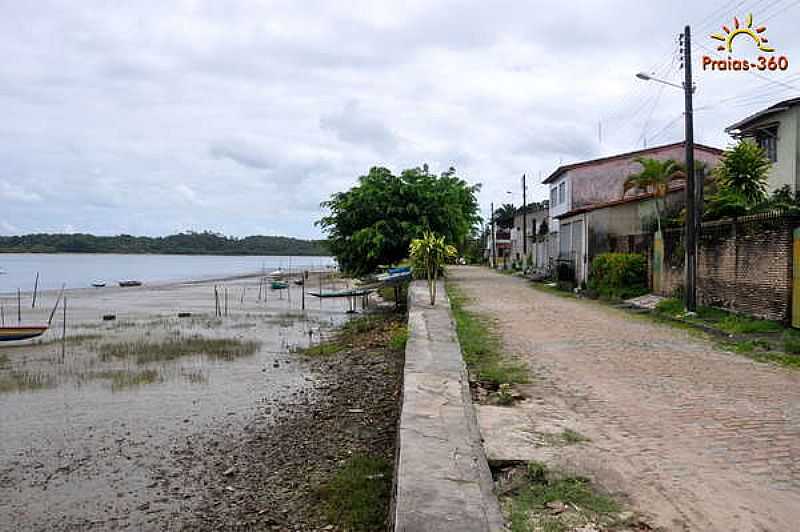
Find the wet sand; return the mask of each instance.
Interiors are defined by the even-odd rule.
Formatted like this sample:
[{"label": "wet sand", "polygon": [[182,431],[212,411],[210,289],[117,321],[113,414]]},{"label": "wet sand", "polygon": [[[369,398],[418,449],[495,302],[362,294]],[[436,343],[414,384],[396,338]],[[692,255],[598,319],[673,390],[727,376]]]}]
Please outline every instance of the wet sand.
[{"label": "wet sand", "polygon": [[[106,529],[157,530],[181,528],[203,498],[202,480],[186,483],[186,456],[192,456],[193,442],[208,441],[208,433],[235,438],[244,433],[257,416],[263,426],[287,404],[313,405],[330,378],[291,352],[318,342],[349,317],[347,300],[306,298],[306,311],[301,310],[301,288],[290,283],[290,290],[263,290],[259,301],[259,278],[241,278],[214,282],[209,281],[134,288],[83,289],[67,291],[67,349],[62,362],[60,335],[63,316],[59,308],[50,331],[40,339],[0,347],[0,529],[29,530]],[[117,344],[153,345],[200,340],[231,340],[235,346],[245,346],[235,357],[192,354],[165,361],[107,354]],[[24,297],[23,323],[46,322],[56,293],[40,294],[36,310],[30,310],[30,297]],[[224,310],[224,292],[228,292],[228,316],[215,317],[214,285],[218,286]],[[16,302],[7,298],[3,300],[7,325],[11,308],[16,323]],[[323,288],[343,288],[346,283],[325,280]],[[104,314],[116,314],[116,321],[102,321]],[[192,317],[178,319],[177,312],[190,312]],[[317,289],[319,282],[311,278],[308,289]]]}]

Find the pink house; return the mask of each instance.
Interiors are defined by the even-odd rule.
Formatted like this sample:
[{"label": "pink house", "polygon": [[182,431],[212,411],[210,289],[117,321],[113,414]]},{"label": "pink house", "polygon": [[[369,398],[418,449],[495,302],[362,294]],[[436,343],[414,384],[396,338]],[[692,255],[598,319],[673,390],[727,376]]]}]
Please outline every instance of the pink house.
[{"label": "pink house", "polygon": [[[589,238],[596,233],[585,213],[597,211],[606,204],[617,205],[623,198],[623,184],[627,177],[641,170],[641,166],[634,160],[639,157],[658,159],[673,159],[681,163],[685,156],[684,142],[680,142],[561,166],[542,182],[550,186],[550,202],[551,232],[558,234],[552,238],[557,241],[557,259],[573,261],[578,283],[588,279],[588,265],[593,255]],[[722,150],[700,144],[695,144],[695,160],[714,167],[721,158]],[[633,201],[637,216],[628,218],[639,220],[646,216],[648,211],[653,209],[650,195],[641,195],[641,191],[629,191],[625,198],[637,196]],[[641,223],[617,224],[611,229],[621,235],[641,232]]]}]

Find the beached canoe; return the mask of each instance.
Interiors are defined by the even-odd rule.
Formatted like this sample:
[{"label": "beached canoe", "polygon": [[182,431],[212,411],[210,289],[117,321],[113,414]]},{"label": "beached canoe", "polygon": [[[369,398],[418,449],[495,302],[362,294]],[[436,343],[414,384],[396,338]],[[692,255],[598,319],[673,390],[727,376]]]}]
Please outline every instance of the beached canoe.
[{"label": "beached canoe", "polygon": [[93,287],[98,288],[105,287],[106,285],[106,281],[100,280],[96,280],[91,283],[92,288]]},{"label": "beached canoe", "polygon": [[337,298],[361,296],[367,295],[374,290],[370,288],[360,288],[356,289],[351,289],[334,291],[318,292],[309,292],[310,295],[320,298]]},{"label": "beached canoe", "polygon": [[119,280],[118,283],[120,287],[137,287],[142,285],[142,282],[137,280]]},{"label": "beached canoe", "polygon": [[48,330],[48,325],[19,325],[17,326],[0,326],[0,342],[5,341],[12,341],[23,340],[38,337]]},{"label": "beached canoe", "polygon": [[274,290],[286,289],[289,287],[288,283],[280,281],[272,281],[271,284],[271,288]]}]

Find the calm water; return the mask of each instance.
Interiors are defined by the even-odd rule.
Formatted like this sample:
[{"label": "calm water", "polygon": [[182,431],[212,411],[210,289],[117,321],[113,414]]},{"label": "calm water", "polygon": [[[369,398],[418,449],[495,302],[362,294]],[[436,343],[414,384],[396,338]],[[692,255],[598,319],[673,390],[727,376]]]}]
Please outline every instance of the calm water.
[{"label": "calm water", "polygon": [[279,268],[301,268],[314,269],[333,265],[333,259],[329,257],[241,256],[132,255],[109,254],[0,254],[0,273],[0,289],[0,293],[14,293],[18,288],[28,292],[33,289],[36,272],[40,274],[39,289],[58,289],[64,282],[68,288],[88,287],[95,280],[106,280],[110,285],[121,279],[136,279],[148,283],[188,280],[197,280],[259,272],[263,269],[269,272]]}]

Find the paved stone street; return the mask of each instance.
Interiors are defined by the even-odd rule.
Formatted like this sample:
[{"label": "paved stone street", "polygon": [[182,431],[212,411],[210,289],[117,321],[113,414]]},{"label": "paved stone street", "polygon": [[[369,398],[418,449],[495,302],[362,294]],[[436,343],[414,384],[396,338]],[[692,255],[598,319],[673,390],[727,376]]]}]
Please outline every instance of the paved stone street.
[{"label": "paved stone street", "polygon": [[[531,397],[514,408],[482,407],[478,413],[489,458],[536,458],[587,473],[611,491],[627,496],[635,508],[664,530],[775,531],[800,531],[800,371],[754,362],[745,357],[720,350],[700,334],[665,325],[594,302],[565,298],[539,291],[520,279],[473,267],[453,267],[449,279],[474,299],[467,308],[495,318],[506,347],[528,363],[533,381],[525,390]],[[588,443],[555,446],[545,435],[569,428],[591,438]]]}]

